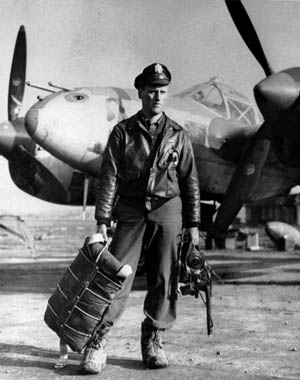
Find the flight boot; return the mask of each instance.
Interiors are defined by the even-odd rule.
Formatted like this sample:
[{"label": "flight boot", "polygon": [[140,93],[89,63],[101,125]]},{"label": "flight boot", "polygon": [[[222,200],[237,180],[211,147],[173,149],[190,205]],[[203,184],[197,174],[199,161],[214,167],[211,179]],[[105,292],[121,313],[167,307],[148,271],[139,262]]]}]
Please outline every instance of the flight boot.
[{"label": "flight boot", "polygon": [[163,348],[162,339],[164,329],[157,329],[155,328],[145,321],[141,325],[141,348],[143,361],[147,368],[152,369],[166,368],[169,364],[166,354]]},{"label": "flight boot", "polygon": [[79,372],[82,374],[95,374],[99,373],[104,369],[106,365],[107,355],[105,349],[107,343],[109,332],[109,328],[103,325],[99,330],[97,335],[95,337],[88,345],[85,349],[84,352],[83,358],[81,362]]},{"label": "flight boot", "polygon": [[101,346],[98,348],[87,347],[84,352],[84,356],[82,362],[81,361],[80,372],[82,374],[95,374],[99,373],[105,368],[106,364],[107,355],[103,347]]}]

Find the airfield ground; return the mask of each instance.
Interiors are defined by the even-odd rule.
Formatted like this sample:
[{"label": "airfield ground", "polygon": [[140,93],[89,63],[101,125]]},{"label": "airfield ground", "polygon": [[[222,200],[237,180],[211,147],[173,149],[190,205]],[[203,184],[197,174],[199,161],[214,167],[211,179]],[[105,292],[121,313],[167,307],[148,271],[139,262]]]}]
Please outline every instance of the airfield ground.
[{"label": "airfield ground", "polygon": [[[178,319],[174,328],[165,334],[165,346],[172,366],[161,370],[146,370],[142,364],[139,344],[140,334],[140,323],[143,317],[142,304],[145,293],[145,280],[137,276],[126,312],[113,331],[108,348],[108,365],[100,375],[83,377],[120,380],[172,379],[243,380],[300,379],[300,251],[278,252],[268,246],[257,252],[249,252],[242,249],[206,252],[207,257],[213,268],[223,280],[223,285],[215,278],[213,286],[212,308],[214,325],[213,335],[210,339],[206,334],[205,310],[201,300],[188,296],[179,298]],[[35,239],[35,256],[16,239],[4,233],[0,235],[0,380],[66,379],[70,380],[83,378],[77,371],[80,358],[79,354],[70,353],[70,365],[61,370],[54,370],[54,364],[58,356],[58,340],[54,333],[43,323],[43,316],[48,299],[67,266],[75,256],[85,237],[94,232],[94,223],[92,219],[84,223],[78,219],[63,219],[27,218],[26,223]]]}]

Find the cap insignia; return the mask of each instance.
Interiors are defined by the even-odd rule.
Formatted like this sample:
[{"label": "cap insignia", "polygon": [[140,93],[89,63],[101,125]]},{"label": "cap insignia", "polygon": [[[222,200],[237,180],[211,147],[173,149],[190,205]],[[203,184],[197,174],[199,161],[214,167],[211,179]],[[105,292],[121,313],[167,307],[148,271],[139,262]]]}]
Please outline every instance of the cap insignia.
[{"label": "cap insignia", "polygon": [[162,74],[163,72],[163,66],[162,68],[161,64],[157,63],[154,68],[155,72],[159,74]]}]

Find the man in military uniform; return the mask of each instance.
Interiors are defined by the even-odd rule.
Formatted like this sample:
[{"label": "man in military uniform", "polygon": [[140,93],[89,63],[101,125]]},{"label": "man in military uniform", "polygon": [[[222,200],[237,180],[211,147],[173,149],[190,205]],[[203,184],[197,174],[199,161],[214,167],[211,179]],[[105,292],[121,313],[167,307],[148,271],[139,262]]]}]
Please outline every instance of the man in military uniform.
[{"label": "man in military uniform", "polygon": [[[145,257],[145,268],[147,280],[147,292],[144,304],[145,317],[141,329],[141,345],[143,361],[148,368],[162,368],[170,365],[162,345],[162,332],[172,327],[176,317],[176,272],[177,248],[183,227],[187,228],[194,245],[199,244],[200,204],[200,193],[192,145],[186,131],[163,112],[163,107],[168,95],[168,86],[171,80],[171,75],[167,67],[159,63],[154,63],[144,69],[142,73],[136,77],[134,84],[142,103],[142,108],[138,113],[116,125],[111,134],[106,148],[100,173],[100,183],[97,191],[95,215],[97,222],[97,230],[107,239],[107,229],[111,222],[114,214],[117,224],[110,250],[122,263],[130,264],[135,274],[142,250]],[[134,279],[133,275],[126,280],[122,290],[118,292],[106,315],[98,332],[97,341],[86,350],[82,366],[86,373],[98,373],[105,364],[105,353],[103,348],[106,335],[110,328],[122,314]],[[116,195],[119,201],[114,209]]]}]

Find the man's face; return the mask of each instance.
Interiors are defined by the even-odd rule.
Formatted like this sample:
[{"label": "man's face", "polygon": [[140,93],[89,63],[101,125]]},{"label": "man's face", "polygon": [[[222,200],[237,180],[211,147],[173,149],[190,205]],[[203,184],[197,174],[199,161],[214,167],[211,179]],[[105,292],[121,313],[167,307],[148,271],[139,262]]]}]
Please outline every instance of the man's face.
[{"label": "man's face", "polygon": [[139,90],[139,97],[142,102],[142,107],[144,112],[146,116],[151,117],[160,114],[163,110],[164,105],[168,96],[168,86],[156,86],[148,85]]}]

